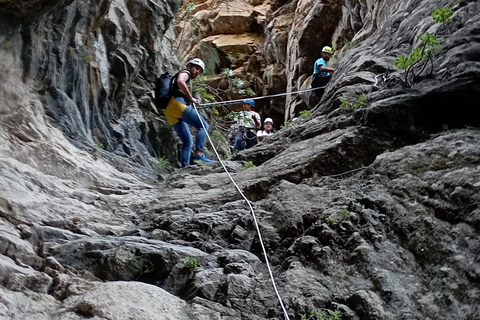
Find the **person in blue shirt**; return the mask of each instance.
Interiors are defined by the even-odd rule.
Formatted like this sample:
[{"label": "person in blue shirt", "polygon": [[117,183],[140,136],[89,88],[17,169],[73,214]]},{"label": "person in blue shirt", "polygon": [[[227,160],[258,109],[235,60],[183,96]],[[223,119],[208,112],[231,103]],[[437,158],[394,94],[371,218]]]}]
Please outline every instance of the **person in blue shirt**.
[{"label": "person in blue shirt", "polygon": [[330,81],[332,74],[336,69],[326,66],[331,57],[333,53],[332,47],[326,46],[322,50],[321,57],[315,62],[313,75],[311,87],[314,88],[321,88],[313,91],[320,99],[323,95],[325,88],[326,84]]}]

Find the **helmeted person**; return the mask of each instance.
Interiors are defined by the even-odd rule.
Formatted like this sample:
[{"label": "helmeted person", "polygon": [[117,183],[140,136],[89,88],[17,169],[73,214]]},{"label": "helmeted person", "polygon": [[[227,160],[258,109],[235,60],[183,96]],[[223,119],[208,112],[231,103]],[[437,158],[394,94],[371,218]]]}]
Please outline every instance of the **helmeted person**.
[{"label": "helmeted person", "polygon": [[195,138],[194,163],[201,163],[216,162],[206,157],[203,153],[209,127],[208,123],[204,119],[197,111],[193,105],[198,105],[199,101],[193,96],[189,87],[190,80],[194,79],[204,71],[205,67],[204,62],[198,58],[190,60],[187,64],[186,69],[180,71],[172,80],[171,92],[172,96],[167,106],[164,111],[167,121],[175,131],[182,142],[182,148],[180,158],[182,167],[189,166],[193,141],[188,125],[198,129]]},{"label": "helmeted person", "polygon": [[257,133],[257,138],[260,143],[264,138],[265,138],[273,134],[273,120],[270,118],[266,118],[264,121],[264,130],[259,130]]},{"label": "helmeted person", "polygon": [[[326,46],[322,50],[321,57],[315,62],[313,74],[311,87],[314,88],[325,87],[330,80],[335,69],[327,66],[327,64],[331,57],[333,53],[332,47]],[[320,98],[324,95],[325,88],[321,88],[313,92]]]},{"label": "helmeted person", "polygon": [[260,116],[257,112],[253,111],[255,104],[254,100],[250,99],[243,100],[243,106],[244,110],[239,112],[234,119],[236,123],[235,123],[233,127],[236,132],[235,137],[233,141],[233,152],[238,151],[249,148],[257,144],[256,132],[261,126],[261,120]]}]

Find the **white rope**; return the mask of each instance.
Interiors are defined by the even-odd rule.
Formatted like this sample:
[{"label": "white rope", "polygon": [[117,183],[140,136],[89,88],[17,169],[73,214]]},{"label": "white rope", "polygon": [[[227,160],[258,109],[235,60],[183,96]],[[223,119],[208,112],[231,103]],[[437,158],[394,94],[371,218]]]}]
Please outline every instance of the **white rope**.
[{"label": "white rope", "polygon": [[[306,92],[322,89],[326,88],[326,86],[322,86],[324,87],[319,87],[300,90],[271,95],[252,98],[247,98],[250,100],[258,100],[277,97]],[[232,100],[217,102],[201,104],[199,104],[199,107],[206,108],[206,107],[222,105],[231,104],[241,103],[246,99],[235,99],[237,100]]]},{"label": "white rope", "polygon": [[286,320],[290,320],[287,312],[279,292],[277,289],[273,275],[270,265],[265,247],[263,241],[260,230],[253,207],[252,207],[251,203],[244,194],[240,188],[234,180],[228,171],[220,156],[215,148],[213,143],[204,125],[201,117],[195,105],[192,105],[196,112],[200,122],[213,149],[217,157],[223,168],[234,185],[240,194],[244,199],[248,205],[251,213],[253,217],[254,222],[262,249],[265,260],[269,273],[273,287],[278,299],[283,311]]}]

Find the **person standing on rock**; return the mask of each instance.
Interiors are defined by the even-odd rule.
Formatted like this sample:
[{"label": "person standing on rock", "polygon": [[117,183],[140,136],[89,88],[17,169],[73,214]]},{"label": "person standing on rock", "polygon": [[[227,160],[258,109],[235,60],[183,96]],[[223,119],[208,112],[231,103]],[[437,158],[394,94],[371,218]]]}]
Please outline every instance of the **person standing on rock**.
[{"label": "person standing on rock", "polygon": [[243,106],[244,110],[239,112],[235,119],[235,123],[233,132],[236,132],[235,137],[233,141],[233,152],[239,151],[245,149],[247,149],[257,144],[256,130],[261,127],[261,120],[260,116],[257,112],[253,111],[255,104],[254,100],[250,99],[243,100]]},{"label": "person standing on rock", "polygon": [[266,118],[264,121],[264,130],[259,130],[257,133],[257,138],[260,143],[264,138],[265,138],[273,134],[273,120],[270,118]]},{"label": "person standing on rock", "polygon": [[198,99],[194,98],[189,88],[190,79],[194,79],[204,71],[205,67],[204,63],[200,58],[196,58],[189,61],[186,69],[180,71],[172,80],[172,85],[171,90],[172,96],[167,106],[164,111],[167,121],[175,131],[182,142],[181,158],[181,166],[185,167],[190,165],[191,152],[193,145],[193,140],[188,125],[197,129],[197,133],[195,139],[195,149],[193,162],[198,164],[203,163],[216,162],[205,156],[203,152],[209,126],[202,116],[197,111],[193,105],[199,105]]},{"label": "person standing on rock", "polygon": [[326,46],[322,49],[321,57],[315,62],[314,66],[314,70],[313,74],[311,88],[321,88],[313,92],[320,98],[323,96],[325,89],[320,87],[325,87],[330,80],[333,72],[335,72],[334,68],[327,67],[327,63],[330,59],[333,53],[332,47]]}]

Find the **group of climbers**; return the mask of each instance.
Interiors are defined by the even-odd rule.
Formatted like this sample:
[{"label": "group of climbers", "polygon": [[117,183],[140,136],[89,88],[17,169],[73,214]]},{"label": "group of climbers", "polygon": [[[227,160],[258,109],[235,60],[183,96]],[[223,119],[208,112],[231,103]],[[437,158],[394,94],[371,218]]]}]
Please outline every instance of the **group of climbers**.
[{"label": "group of climbers", "polygon": [[[195,138],[194,164],[216,162],[210,159],[203,153],[209,127],[208,123],[204,119],[197,111],[195,107],[200,102],[193,96],[188,84],[205,70],[205,64],[200,58],[194,58],[187,63],[186,69],[179,71],[172,80],[171,87],[171,97],[164,111],[167,121],[172,127],[182,142],[182,148],[180,158],[182,168],[189,166],[193,142],[188,125],[194,127],[197,131]],[[264,130],[259,130],[261,126],[261,116],[254,111],[255,101],[247,98],[243,103],[243,110],[237,114],[229,135],[232,151],[235,152],[252,147],[265,138],[273,134],[273,121],[270,117],[263,121]],[[313,92],[321,99],[326,86],[336,69],[326,66],[333,53],[332,47],[324,46],[320,57],[315,63],[311,86],[318,89]]]},{"label": "group of climbers", "polygon": [[234,119],[234,123],[231,127],[231,131],[229,135],[232,152],[236,152],[253,147],[255,145],[269,135],[273,134],[273,120],[267,117],[264,121],[264,130],[259,130],[261,127],[261,118],[259,114],[253,110],[255,107],[255,101],[251,99],[247,99],[243,101],[243,111],[237,113]]}]

